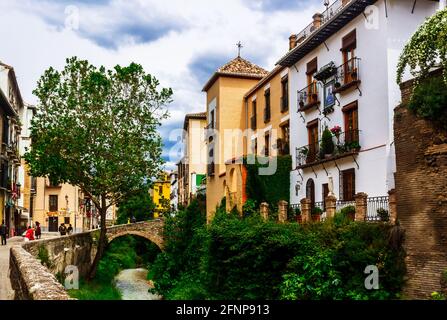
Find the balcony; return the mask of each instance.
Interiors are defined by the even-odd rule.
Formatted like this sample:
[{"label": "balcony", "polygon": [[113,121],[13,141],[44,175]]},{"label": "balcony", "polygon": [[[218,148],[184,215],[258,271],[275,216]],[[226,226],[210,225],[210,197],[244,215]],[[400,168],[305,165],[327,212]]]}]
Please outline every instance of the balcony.
[{"label": "balcony", "polygon": [[335,77],[336,81],[334,87],[333,93],[341,93],[347,90],[352,87],[357,87],[361,83],[360,79],[359,66],[360,58],[353,58],[338,67]]},{"label": "balcony", "polygon": [[253,115],[250,119],[250,126],[252,130],[256,130],[257,128],[257,119],[256,115]]},{"label": "balcony", "polygon": [[301,90],[298,91],[298,103],[299,107],[298,111],[305,111],[310,109],[311,108],[320,104],[319,95],[319,83],[315,81],[306,87]]},{"label": "balcony", "polygon": [[320,45],[334,34],[340,31],[340,29],[358,16],[362,14],[367,6],[374,4],[378,0],[335,0],[326,10],[307,26],[296,35],[297,39],[297,45],[294,49],[290,51],[278,61],[278,64],[290,67],[305,56],[314,49]]},{"label": "balcony", "polygon": [[287,111],[288,111],[289,107],[289,100],[288,95],[286,96],[282,96],[281,99],[280,111],[283,113]]},{"label": "balcony", "polygon": [[359,130],[355,129],[337,134],[332,136],[332,141],[334,145],[333,151],[329,154],[325,154],[321,147],[321,140],[313,144],[300,147],[296,149],[296,165],[297,169],[305,168],[317,164],[338,159],[357,154],[361,147],[359,143]]}]

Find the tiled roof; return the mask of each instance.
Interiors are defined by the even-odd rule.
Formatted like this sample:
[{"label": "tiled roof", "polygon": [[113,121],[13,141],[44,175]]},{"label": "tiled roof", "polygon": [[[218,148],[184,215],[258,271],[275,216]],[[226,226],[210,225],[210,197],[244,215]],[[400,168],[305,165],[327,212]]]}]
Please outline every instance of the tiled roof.
[{"label": "tiled roof", "polygon": [[236,58],[216,70],[216,71],[213,75],[205,85],[202,91],[207,91],[216,80],[218,76],[227,76],[249,78],[260,79],[267,75],[268,71],[240,57],[236,57]]},{"label": "tiled roof", "polygon": [[218,69],[217,72],[222,73],[236,74],[247,75],[265,76],[269,73],[266,70],[240,57],[237,57]]},{"label": "tiled roof", "polygon": [[188,121],[189,119],[193,119],[206,120],[206,116],[207,116],[206,112],[202,112],[198,113],[190,113],[185,115],[184,124],[183,128],[185,129],[183,130],[187,130],[188,125]]}]

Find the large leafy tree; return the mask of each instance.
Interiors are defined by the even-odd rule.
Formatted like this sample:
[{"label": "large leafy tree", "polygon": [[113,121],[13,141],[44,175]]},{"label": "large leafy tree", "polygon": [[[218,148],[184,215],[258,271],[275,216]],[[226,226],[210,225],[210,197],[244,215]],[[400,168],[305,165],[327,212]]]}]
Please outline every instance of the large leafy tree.
[{"label": "large leafy tree", "polygon": [[171,102],[172,92],[170,88],[159,88],[158,80],[145,72],[141,65],[133,63],[126,67],[117,66],[112,70],[93,66],[87,61],[74,58],[67,59],[65,68],[60,72],[50,67],[38,81],[37,87],[33,92],[39,99],[38,111],[32,122],[31,134],[32,148],[26,153],[25,158],[33,176],[48,176],[53,183],[68,183],[80,187],[83,192],[91,198],[101,217],[101,228],[97,253],[93,262],[89,277],[94,278],[98,264],[107,244],[105,218],[109,207],[138,192],[154,177],[160,172],[162,147],[161,138],[157,131],[162,119],[168,117],[166,105]]},{"label": "large leafy tree", "polygon": [[143,189],[137,194],[133,195],[127,199],[121,201],[118,205],[118,214],[117,223],[122,224],[126,223],[133,217],[135,217],[136,221],[143,221],[151,219],[154,215],[155,205],[147,189]]}]

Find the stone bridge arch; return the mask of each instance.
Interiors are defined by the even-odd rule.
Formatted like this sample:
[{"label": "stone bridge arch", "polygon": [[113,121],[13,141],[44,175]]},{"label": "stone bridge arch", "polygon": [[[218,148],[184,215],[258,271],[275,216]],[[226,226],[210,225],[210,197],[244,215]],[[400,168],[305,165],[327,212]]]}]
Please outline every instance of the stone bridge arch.
[{"label": "stone bridge arch", "polygon": [[108,227],[106,235],[109,243],[115,239],[122,236],[131,235],[135,235],[146,239],[152,242],[158,246],[163,251],[164,243],[163,233],[164,221],[161,219],[152,220],[130,224]]}]

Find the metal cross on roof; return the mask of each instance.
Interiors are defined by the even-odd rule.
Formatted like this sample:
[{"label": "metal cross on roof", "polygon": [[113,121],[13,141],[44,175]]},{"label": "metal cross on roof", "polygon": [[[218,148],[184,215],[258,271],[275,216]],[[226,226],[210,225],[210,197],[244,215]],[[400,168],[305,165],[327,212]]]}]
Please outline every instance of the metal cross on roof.
[{"label": "metal cross on roof", "polygon": [[240,57],[240,53],[242,47],[243,49],[243,46],[240,40],[236,45],[238,48],[238,57]]}]

